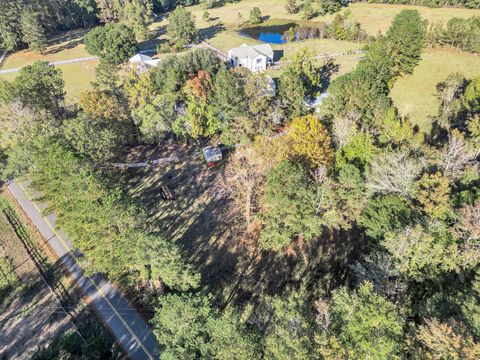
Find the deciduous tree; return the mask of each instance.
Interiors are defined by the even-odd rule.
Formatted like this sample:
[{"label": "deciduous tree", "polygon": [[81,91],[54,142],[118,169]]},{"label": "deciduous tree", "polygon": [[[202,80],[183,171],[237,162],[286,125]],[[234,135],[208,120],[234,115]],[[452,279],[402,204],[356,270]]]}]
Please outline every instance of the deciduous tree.
[{"label": "deciduous tree", "polygon": [[168,132],[172,129],[172,124],[176,118],[175,105],[175,99],[167,95],[157,95],[152,101],[132,111],[132,116],[136,124],[140,128],[141,139],[145,142],[151,144],[160,143]]},{"label": "deciduous tree", "polygon": [[418,225],[387,234],[381,243],[387,250],[390,254],[398,271],[405,276],[416,281],[423,281],[427,279],[434,279],[443,271],[456,271],[462,260],[457,252],[457,246],[453,243],[448,244],[448,240],[438,234],[430,233],[424,229],[419,225]]},{"label": "deciduous tree", "polygon": [[35,111],[45,111],[58,119],[61,117],[63,110],[63,103],[65,94],[64,89],[64,83],[61,71],[48,63],[49,62],[39,61],[31,65],[26,66],[21,69],[19,75],[13,82],[17,98],[24,107],[27,107]]},{"label": "deciduous tree", "polygon": [[371,283],[366,282],[361,285],[357,291],[350,291],[344,287],[334,290],[331,303],[332,321],[331,330],[336,335],[340,345],[345,351],[349,358],[380,358],[384,359],[395,357],[402,350],[403,326],[404,320],[399,316],[395,305],[376,293]]},{"label": "deciduous tree", "polygon": [[250,10],[249,17],[249,22],[254,25],[262,23],[263,21],[262,15],[260,10],[258,7],[254,7]]},{"label": "deciduous tree", "polygon": [[185,291],[197,288],[200,283],[200,273],[196,272],[191,265],[185,261],[177,244],[158,235],[148,234],[141,239],[138,253],[139,263],[143,268],[141,272],[145,281],[153,288],[158,287],[156,283],[165,284],[168,288],[180,291]]},{"label": "deciduous tree", "polygon": [[157,339],[164,348],[162,353],[164,357],[172,359],[191,359],[195,358],[216,359],[228,359],[233,353],[238,360],[248,360],[258,356],[253,339],[245,327],[241,325],[233,314],[226,313],[221,315],[211,305],[209,297],[187,294],[180,295],[174,294],[169,294],[159,299],[159,306],[156,311],[156,315],[152,321],[154,325],[154,333]]},{"label": "deciduous tree", "polygon": [[80,113],[76,118],[65,121],[63,130],[65,138],[68,142],[79,154],[97,162],[106,161],[116,158],[122,153],[124,147],[131,137],[126,126],[120,122],[115,120],[100,118],[84,113]]},{"label": "deciduous tree", "polygon": [[411,158],[403,151],[397,151],[378,155],[372,160],[370,168],[367,175],[367,187],[372,193],[387,194],[398,194],[407,197],[409,194],[415,180],[419,174],[422,167],[421,159],[415,159]]},{"label": "deciduous tree", "polygon": [[114,23],[116,24],[108,24],[103,27],[98,27],[93,29],[84,36],[85,48],[89,53],[100,57],[101,61],[113,65],[119,65],[127,60],[136,53],[136,45],[135,34],[130,28],[123,24]]},{"label": "deciduous tree", "polygon": [[359,222],[365,229],[367,235],[373,239],[378,240],[382,238],[386,233],[400,229],[408,224],[412,218],[412,212],[410,203],[406,200],[396,195],[386,195],[370,198],[368,201],[360,217]]},{"label": "deciduous tree", "polygon": [[85,113],[93,117],[106,119],[120,121],[126,121],[128,118],[128,111],[126,107],[118,97],[111,93],[95,89],[93,90],[88,90],[82,93],[80,97],[79,104]]},{"label": "deciduous tree", "polygon": [[415,185],[412,191],[412,194],[416,200],[420,203],[425,213],[432,218],[443,220],[448,216],[451,210],[449,202],[450,188],[449,181],[439,173],[432,174],[424,174]]},{"label": "deciduous tree", "polygon": [[323,166],[329,168],[332,164],[334,156],[330,138],[327,130],[323,125],[318,118],[312,115],[308,115],[306,116],[296,118],[292,121],[288,135],[291,145],[293,155],[298,157],[304,160],[310,169],[314,169]]}]

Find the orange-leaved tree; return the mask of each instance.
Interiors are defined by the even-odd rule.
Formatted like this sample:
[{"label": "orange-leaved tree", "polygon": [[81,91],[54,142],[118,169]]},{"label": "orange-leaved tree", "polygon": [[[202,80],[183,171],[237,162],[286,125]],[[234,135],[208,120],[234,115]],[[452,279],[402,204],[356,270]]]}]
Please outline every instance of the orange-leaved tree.
[{"label": "orange-leaved tree", "polygon": [[292,156],[302,158],[311,169],[315,169],[322,166],[329,168],[333,162],[334,156],[334,151],[331,144],[331,140],[328,131],[318,118],[312,115],[306,115],[308,116],[298,117],[293,120],[288,135],[291,145]]}]

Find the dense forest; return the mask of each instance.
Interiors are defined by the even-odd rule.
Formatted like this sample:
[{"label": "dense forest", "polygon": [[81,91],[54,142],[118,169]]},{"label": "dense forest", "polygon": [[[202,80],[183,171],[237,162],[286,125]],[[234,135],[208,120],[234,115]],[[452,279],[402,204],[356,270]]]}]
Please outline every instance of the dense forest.
[{"label": "dense forest", "polygon": [[[11,49],[30,43],[29,31],[41,27],[45,37],[55,31],[106,23],[89,31],[85,38],[86,50],[100,57],[94,89],[84,92],[76,104],[67,104],[61,71],[43,61],[24,67],[14,81],[0,80],[1,157],[3,177],[26,175],[57,215],[58,222],[86,257],[84,265],[89,272],[104,272],[114,281],[138,292],[141,306],[155,309],[151,322],[166,359],[231,359],[297,359],[476,359],[480,358],[480,78],[470,79],[455,71],[436,87],[441,103],[430,133],[421,133],[394,105],[389,95],[395,80],[416,70],[426,46],[449,46],[478,53],[478,44],[464,39],[459,27],[479,26],[477,17],[431,29],[416,10],[401,10],[385,35],[370,39],[363,57],[353,71],[331,80],[335,65],[331,59],[319,64],[310,48],[290,53],[272,91],[271,80],[266,75],[228,67],[211,50],[199,49],[168,57],[155,67],[143,72],[121,67],[136,51],[136,42],[144,37],[154,12],[175,8],[176,1],[79,1],[27,2],[18,9],[19,1],[8,1],[0,17],[3,47]],[[167,138],[190,147],[207,139],[225,144],[231,154],[223,165],[237,222],[239,238],[280,268],[292,269],[289,280],[271,290],[261,282],[237,286],[238,298],[213,293],[180,244],[169,239],[152,224],[141,204],[128,194],[111,171],[99,168],[99,163],[124,159],[133,146],[160,146]],[[196,40],[198,33],[190,12],[181,5],[171,12],[166,31],[171,45],[180,47]],[[317,113],[307,103],[326,91],[328,96]],[[346,259],[337,273],[319,271],[336,262],[335,256]],[[320,250],[320,242],[339,249],[335,255]],[[456,40],[447,40],[452,28],[459,32]],[[471,1],[458,5],[479,6]]]}]

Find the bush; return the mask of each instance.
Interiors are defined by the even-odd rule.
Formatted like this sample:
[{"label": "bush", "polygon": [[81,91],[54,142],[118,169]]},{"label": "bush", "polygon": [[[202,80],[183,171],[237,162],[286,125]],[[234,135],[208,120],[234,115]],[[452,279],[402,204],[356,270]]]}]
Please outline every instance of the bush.
[{"label": "bush", "polygon": [[262,15],[260,9],[257,7],[255,7],[250,10],[249,21],[252,24],[259,24],[263,22]]},{"label": "bush", "polygon": [[169,53],[173,52],[173,48],[172,47],[168,42],[166,42],[159,44],[157,47],[157,53],[161,53],[159,54],[165,53]]}]

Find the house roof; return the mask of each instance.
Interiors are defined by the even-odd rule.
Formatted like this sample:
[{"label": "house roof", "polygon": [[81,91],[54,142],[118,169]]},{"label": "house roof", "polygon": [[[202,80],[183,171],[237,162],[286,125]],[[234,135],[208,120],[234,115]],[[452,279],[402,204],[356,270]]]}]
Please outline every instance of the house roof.
[{"label": "house roof", "polygon": [[150,60],[144,61],[144,63],[153,67],[156,67],[161,61],[161,59],[152,59]]},{"label": "house roof", "polygon": [[137,54],[130,58],[129,61],[131,63],[146,63],[147,61],[151,61],[152,59],[151,57],[143,54],[137,53]]},{"label": "house roof", "polygon": [[161,59],[154,59],[149,56],[142,54],[138,53],[129,59],[130,64],[140,64],[155,67],[161,62]]},{"label": "house roof", "polygon": [[239,47],[234,48],[229,51],[233,56],[240,58],[248,58],[253,59],[261,55],[272,58],[274,54],[270,44],[266,44],[256,45],[251,46],[244,44]]}]

